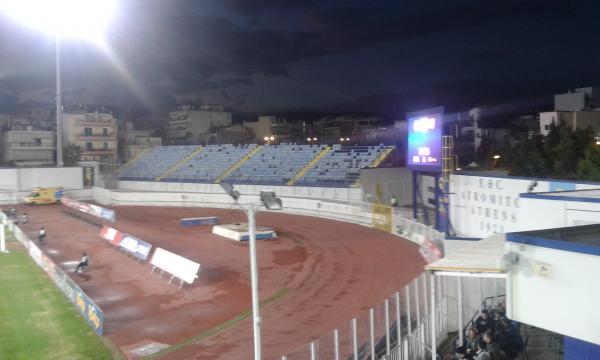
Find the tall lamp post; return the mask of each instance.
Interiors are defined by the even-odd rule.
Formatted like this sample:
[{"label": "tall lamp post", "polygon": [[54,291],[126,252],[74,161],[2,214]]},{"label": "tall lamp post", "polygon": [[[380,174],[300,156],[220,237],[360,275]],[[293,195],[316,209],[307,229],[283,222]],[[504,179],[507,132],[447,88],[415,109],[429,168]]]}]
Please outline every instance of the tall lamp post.
[{"label": "tall lamp post", "polygon": [[[260,326],[261,320],[260,316],[258,286],[258,275],[256,251],[256,213],[261,205],[270,210],[282,210],[282,202],[280,198],[277,198],[274,191],[261,191],[260,196],[261,203],[253,203],[245,205],[238,204],[245,212],[248,218],[249,240],[249,247],[251,278],[252,304],[253,320],[254,344],[254,360],[261,360],[261,337]],[[233,185],[228,183],[220,183],[223,189],[237,204],[240,196],[239,192],[233,189]]]},{"label": "tall lamp post", "polygon": [[61,127],[62,113],[62,94],[61,81],[60,48],[60,38],[57,36],[55,41],[56,45],[56,157],[57,167],[63,167],[64,161],[63,157],[62,140],[62,131]]},{"label": "tall lamp post", "polygon": [[61,127],[62,115],[62,95],[60,50],[61,38],[74,38],[95,43],[100,46],[105,46],[104,31],[114,14],[116,9],[118,0],[0,0],[0,11],[26,26],[47,33],[55,38],[56,47],[56,145],[57,167],[63,167],[62,131]]}]

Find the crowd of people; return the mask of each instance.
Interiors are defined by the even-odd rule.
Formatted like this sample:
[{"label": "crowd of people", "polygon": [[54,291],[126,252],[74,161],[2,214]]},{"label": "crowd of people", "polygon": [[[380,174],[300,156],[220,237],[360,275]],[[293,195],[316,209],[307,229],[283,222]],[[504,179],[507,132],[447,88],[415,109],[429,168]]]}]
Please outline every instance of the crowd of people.
[{"label": "crowd of people", "polygon": [[480,316],[474,320],[466,332],[463,344],[455,349],[454,359],[481,360],[515,360],[523,350],[525,345],[519,331],[520,324],[512,321],[506,318],[504,308],[501,303],[500,307],[490,310],[482,310]]}]

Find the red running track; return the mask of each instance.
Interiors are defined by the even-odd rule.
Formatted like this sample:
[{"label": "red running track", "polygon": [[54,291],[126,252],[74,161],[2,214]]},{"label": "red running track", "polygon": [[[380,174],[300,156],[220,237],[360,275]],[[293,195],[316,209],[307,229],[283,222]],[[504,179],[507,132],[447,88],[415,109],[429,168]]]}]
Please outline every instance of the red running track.
[{"label": "red running track", "polygon": [[[30,222],[22,228],[32,239],[36,239],[39,228],[44,225],[48,229],[47,244],[42,249],[58,264],[68,270],[74,266],[62,263],[77,260],[83,250],[91,255],[92,269],[84,276],[73,276],[82,289],[103,309],[105,335],[130,358],[134,358],[130,350],[151,341],[169,345],[185,343],[179,350],[163,355],[161,359],[251,359],[253,352],[252,322],[249,315],[211,336],[200,336],[209,330],[247,312],[251,307],[248,247],[246,243],[240,243],[211,234],[211,227],[181,227],[179,219],[187,217],[218,216],[221,223],[245,222],[245,214],[236,210],[189,208],[126,206],[113,207],[117,214],[116,228],[202,264],[200,275],[193,285],[184,285],[182,291],[156,274],[150,274],[151,265],[140,263],[111,247],[98,237],[99,228],[64,213],[59,205],[18,208],[30,214]],[[276,358],[327,333],[340,326],[346,326],[349,319],[364,314],[368,308],[379,304],[423,271],[424,264],[415,244],[385,232],[344,222],[279,213],[258,213],[256,225],[274,228],[279,239],[258,242],[260,298],[264,300],[276,294],[285,294],[261,309],[262,321],[262,352],[264,360]]]}]

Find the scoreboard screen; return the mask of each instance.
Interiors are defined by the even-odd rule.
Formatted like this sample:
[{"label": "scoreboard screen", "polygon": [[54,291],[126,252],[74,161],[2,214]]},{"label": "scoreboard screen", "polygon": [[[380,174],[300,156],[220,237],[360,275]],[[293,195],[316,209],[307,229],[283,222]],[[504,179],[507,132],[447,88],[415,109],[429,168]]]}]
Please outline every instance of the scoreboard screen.
[{"label": "scoreboard screen", "polygon": [[407,114],[408,128],[407,167],[414,170],[429,171],[437,172],[442,170],[442,123],[444,111],[443,107],[438,107],[410,113]]}]

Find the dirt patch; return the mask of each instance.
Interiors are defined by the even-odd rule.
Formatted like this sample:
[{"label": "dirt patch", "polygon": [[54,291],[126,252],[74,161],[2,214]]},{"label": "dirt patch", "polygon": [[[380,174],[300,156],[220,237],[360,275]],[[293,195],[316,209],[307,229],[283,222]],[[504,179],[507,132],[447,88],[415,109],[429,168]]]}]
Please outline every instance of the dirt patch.
[{"label": "dirt patch", "polygon": [[273,252],[273,263],[276,265],[292,265],[304,262],[308,256],[306,247],[296,247],[289,250],[277,250]]},{"label": "dirt patch", "polygon": [[[106,336],[124,351],[144,342],[173,345],[192,339],[179,349],[161,357],[167,359],[243,359],[252,353],[252,326],[250,318],[243,318],[231,326],[203,337],[199,336],[246,312],[251,308],[248,246],[212,235],[210,226],[182,227],[178,220],[187,217],[218,216],[221,223],[245,222],[245,215],[239,211],[198,208],[175,208],[128,206],[114,207],[118,220],[115,227],[153,244],[202,264],[198,280],[192,285],[179,290],[178,285],[168,285],[168,277],[150,273],[151,266],[137,261],[107,245],[98,236],[98,227],[63,213],[58,205],[25,208],[31,222],[22,228],[34,240],[41,225],[48,229],[47,242],[43,249],[57,264],[77,260],[83,250],[92,257],[92,267],[85,278],[74,276],[74,280],[95,300],[104,311]],[[287,295],[265,305],[261,310],[263,355],[265,359],[275,358],[332,330],[399,289],[422,271],[423,265],[415,245],[384,232],[348,223],[279,213],[258,213],[256,225],[274,228],[280,238],[272,241],[267,240],[256,243],[259,269],[260,299],[265,300],[277,295],[281,289],[287,289]]]}]

